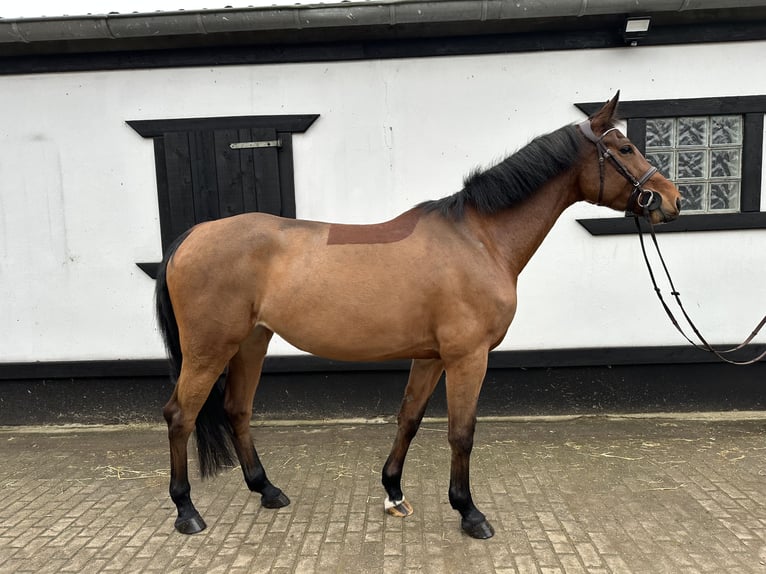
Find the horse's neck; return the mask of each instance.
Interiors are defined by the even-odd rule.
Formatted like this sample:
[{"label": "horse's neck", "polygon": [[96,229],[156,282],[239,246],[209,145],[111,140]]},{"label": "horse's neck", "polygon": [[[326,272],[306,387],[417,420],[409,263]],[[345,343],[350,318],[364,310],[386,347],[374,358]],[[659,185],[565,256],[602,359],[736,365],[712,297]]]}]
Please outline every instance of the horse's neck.
[{"label": "horse's neck", "polygon": [[563,211],[578,200],[575,188],[575,178],[573,174],[565,173],[549,181],[531,196],[516,206],[504,210],[488,218],[483,224],[484,230],[489,233],[498,253],[507,264],[509,269],[513,274],[518,275],[537,250]]}]

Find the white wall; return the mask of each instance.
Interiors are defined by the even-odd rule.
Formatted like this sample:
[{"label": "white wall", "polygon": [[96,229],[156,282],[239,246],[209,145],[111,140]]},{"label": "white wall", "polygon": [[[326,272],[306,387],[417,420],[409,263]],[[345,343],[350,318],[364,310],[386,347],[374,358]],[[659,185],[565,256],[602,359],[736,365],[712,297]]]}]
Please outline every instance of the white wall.
[{"label": "white wall", "polygon": [[[460,189],[462,176],[477,164],[487,165],[525,144],[532,137],[582,118],[573,102],[607,100],[619,88],[625,100],[766,94],[766,75],[753,73],[753,65],[762,60],[764,43],[720,44],[376,61],[5,76],[0,85],[0,362],[27,361],[156,358],[164,353],[153,320],[153,283],[134,263],[160,260],[160,245],[152,144],[129,128],[124,120],[266,114],[320,113],[320,117],[306,134],[294,136],[298,217],[349,222],[381,222],[423,200],[442,196]],[[518,314],[502,349],[683,344],[656,303],[633,236],[591,237],[574,219],[620,214],[584,204],[568,209],[520,279]],[[765,309],[766,231],[669,234],[659,238],[689,307],[714,342],[742,339]],[[271,347],[274,354],[295,352],[278,341]]]}]

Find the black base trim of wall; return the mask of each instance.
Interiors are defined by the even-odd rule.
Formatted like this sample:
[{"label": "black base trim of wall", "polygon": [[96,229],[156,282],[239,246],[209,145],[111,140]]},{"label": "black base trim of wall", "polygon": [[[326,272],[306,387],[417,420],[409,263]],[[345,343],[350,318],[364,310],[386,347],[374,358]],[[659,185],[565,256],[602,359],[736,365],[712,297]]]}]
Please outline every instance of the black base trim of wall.
[{"label": "black base trim of wall", "polygon": [[[488,369],[519,368],[554,368],[592,366],[644,365],[699,364],[720,362],[712,355],[687,345],[681,346],[623,347],[574,348],[541,350],[495,351],[490,353]],[[109,360],[0,363],[0,381],[17,380],[166,377],[168,372],[167,362],[162,359],[145,359],[141,360]],[[263,369],[264,373],[371,372],[408,371],[410,360],[398,360],[382,362],[344,362],[308,355],[289,356],[267,356]],[[746,358],[755,356],[766,350],[766,344],[753,344],[732,357]],[[731,347],[735,344],[724,345],[720,347]]]},{"label": "black base trim of wall", "polygon": [[[657,347],[630,349],[571,349],[551,351],[520,351],[492,353],[480,401],[479,416],[493,416],[675,412],[737,410],[766,410],[766,361],[744,368],[713,362],[705,353],[684,347]],[[156,360],[0,364],[0,425],[162,423],[161,409],[172,392],[165,361]],[[328,419],[394,417],[398,409],[407,379],[408,362],[366,363],[345,363],[306,356],[268,358],[255,402],[255,418],[262,420],[287,419]],[[446,416],[446,399],[442,382],[429,403],[428,416]],[[750,347],[748,354],[762,351],[763,345]]]}]

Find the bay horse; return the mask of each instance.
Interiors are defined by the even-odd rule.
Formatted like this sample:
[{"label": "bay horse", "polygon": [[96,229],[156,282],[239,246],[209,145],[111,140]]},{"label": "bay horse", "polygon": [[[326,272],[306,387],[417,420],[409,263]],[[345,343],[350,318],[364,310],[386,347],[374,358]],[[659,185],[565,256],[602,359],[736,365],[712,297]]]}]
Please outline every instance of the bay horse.
[{"label": "bay horse", "polygon": [[614,125],[619,93],[582,124],[569,125],[536,139],[495,166],[468,176],[461,191],[442,199],[425,202],[384,224],[346,225],[286,219],[255,212],[199,224],[184,234],[168,249],[157,275],[156,295],[159,323],[169,354],[174,391],[163,411],[168,427],[171,462],[170,495],[179,513],[174,527],[181,533],[194,534],[207,526],[192,503],[187,464],[187,441],[195,427],[202,477],[209,476],[238,459],[249,490],[261,494],[261,504],[269,509],[289,505],[289,498],[268,480],[249,433],[253,402],[269,340],[275,332],[299,349],[334,360],[375,361],[399,358],[413,359],[393,445],[382,472],[386,512],[403,517],[413,512],[400,487],[405,457],[440,375],[445,371],[451,468],[448,496],[452,507],[460,513],[462,531],[475,538],[490,538],[495,530],[473,503],[469,483],[469,463],[476,420],[477,401],[486,370],[489,352],[502,341],[516,312],[516,279],[565,208],[581,200],[646,217],[656,224],[678,217],[681,197],[675,186],[656,171]]}]

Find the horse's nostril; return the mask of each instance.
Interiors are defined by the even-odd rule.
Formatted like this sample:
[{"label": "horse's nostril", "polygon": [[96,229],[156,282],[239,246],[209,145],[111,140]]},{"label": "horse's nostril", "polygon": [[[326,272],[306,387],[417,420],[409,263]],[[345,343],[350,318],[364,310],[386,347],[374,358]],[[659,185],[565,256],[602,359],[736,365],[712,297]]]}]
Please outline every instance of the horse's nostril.
[{"label": "horse's nostril", "polygon": [[679,213],[681,212],[681,200],[682,199],[678,198],[676,200],[676,206]]}]

